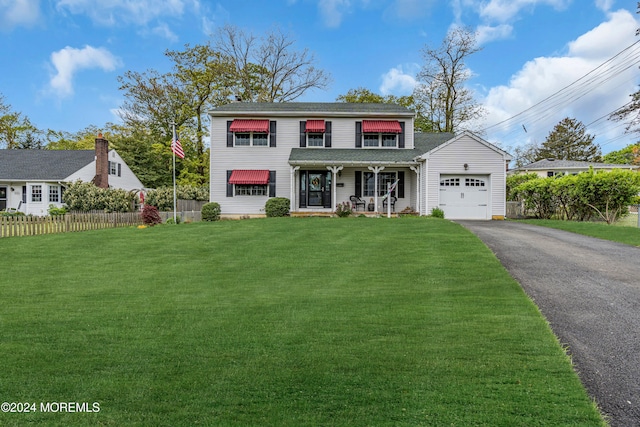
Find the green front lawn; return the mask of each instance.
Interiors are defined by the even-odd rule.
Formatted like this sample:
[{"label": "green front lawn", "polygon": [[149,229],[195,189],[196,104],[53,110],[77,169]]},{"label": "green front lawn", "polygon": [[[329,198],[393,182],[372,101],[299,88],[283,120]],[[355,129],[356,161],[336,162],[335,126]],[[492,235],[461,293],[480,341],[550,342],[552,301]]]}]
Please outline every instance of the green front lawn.
[{"label": "green front lawn", "polygon": [[[609,240],[636,246],[640,246],[640,228],[627,224],[632,222],[625,218],[625,225],[617,226],[615,224],[609,225],[603,222],[587,222],[554,220],[529,219],[527,220],[518,220],[516,221],[542,226],[559,229],[602,239]],[[637,221],[637,217],[633,215],[633,220]]]},{"label": "green front lawn", "polygon": [[0,401],[14,402],[99,402],[100,413],[0,413],[0,425],[210,426],[604,426],[604,422],[586,394],[561,347],[536,308],[492,254],[474,235],[450,221],[425,218],[378,219],[364,218],[280,218],[94,231],[35,237],[0,239],[4,271],[0,278],[0,356]]}]

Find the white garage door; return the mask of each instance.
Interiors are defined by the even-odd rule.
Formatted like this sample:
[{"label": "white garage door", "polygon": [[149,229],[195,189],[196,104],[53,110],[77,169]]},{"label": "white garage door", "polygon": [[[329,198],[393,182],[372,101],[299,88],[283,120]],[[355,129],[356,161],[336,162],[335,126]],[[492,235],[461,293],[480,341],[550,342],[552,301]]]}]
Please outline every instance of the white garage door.
[{"label": "white garage door", "polygon": [[445,218],[452,219],[490,219],[489,210],[489,176],[447,175],[441,175],[440,182],[439,205],[445,214]]}]

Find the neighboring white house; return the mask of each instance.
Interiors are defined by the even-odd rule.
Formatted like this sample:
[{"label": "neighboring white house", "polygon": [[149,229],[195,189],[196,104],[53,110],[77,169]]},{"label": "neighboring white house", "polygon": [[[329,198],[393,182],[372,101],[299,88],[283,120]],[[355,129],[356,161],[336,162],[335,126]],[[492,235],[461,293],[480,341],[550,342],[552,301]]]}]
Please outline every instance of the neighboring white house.
[{"label": "neighboring white house", "polygon": [[251,103],[235,102],[210,111],[211,127],[210,201],[219,202],[223,216],[264,215],[265,202],[271,197],[285,197],[291,199],[291,214],[329,213],[335,211],[337,203],[350,202],[352,195],[365,202],[360,210],[385,212],[383,199],[389,184],[398,182],[393,194],[395,212],[411,210],[427,216],[436,207],[443,209],[448,219],[504,219],[506,167],[511,158],[506,152],[472,134],[414,133],[414,112],[401,106],[388,104],[314,103]]},{"label": "neighboring white house", "polygon": [[548,159],[543,159],[509,171],[508,174],[511,175],[531,173],[535,173],[541,177],[549,177],[559,175],[570,175],[588,171],[593,168],[596,171],[610,171],[614,169],[640,170],[640,165],[598,163],[594,162],[581,161],[563,160],[550,158]]},{"label": "neighboring white house", "polygon": [[26,150],[18,149],[0,150],[0,210],[15,209],[26,214],[46,215],[50,205],[61,207],[64,203],[64,191],[67,184],[79,180],[86,182],[94,182],[97,186],[117,188],[128,190],[141,190],[144,186],[114,149],[108,151],[108,142],[100,136],[96,140],[96,150]]}]

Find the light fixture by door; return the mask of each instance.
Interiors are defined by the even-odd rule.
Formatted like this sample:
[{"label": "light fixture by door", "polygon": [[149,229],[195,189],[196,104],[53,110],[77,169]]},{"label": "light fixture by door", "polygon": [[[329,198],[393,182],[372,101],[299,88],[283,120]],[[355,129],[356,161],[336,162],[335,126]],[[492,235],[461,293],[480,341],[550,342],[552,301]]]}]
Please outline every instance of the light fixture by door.
[{"label": "light fixture by door", "polygon": [[466,162],[463,166],[464,168],[464,170],[468,170],[469,166]]}]

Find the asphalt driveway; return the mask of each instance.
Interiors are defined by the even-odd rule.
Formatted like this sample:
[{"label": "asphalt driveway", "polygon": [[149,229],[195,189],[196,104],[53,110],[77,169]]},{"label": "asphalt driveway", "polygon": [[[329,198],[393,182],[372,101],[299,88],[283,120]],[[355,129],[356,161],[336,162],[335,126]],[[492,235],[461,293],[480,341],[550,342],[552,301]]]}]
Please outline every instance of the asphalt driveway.
[{"label": "asphalt driveway", "polygon": [[567,345],[577,372],[591,397],[595,400],[611,426],[640,426],[640,248],[533,225],[506,221],[456,221],[479,237],[496,255],[501,262],[538,306],[549,322],[554,332],[563,345]]}]

